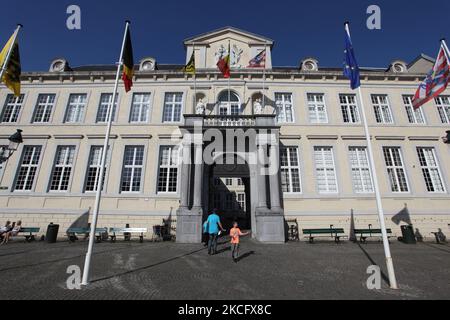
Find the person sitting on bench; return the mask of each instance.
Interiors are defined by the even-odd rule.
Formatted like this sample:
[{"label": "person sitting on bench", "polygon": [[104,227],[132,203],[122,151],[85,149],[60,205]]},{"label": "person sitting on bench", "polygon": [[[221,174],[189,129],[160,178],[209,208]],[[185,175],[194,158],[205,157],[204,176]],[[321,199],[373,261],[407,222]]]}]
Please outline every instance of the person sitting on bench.
[{"label": "person sitting on bench", "polygon": [[6,226],[1,227],[0,230],[0,236],[3,237],[3,235],[10,231],[12,228],[11,223],[12,222],[8,220],[5,225]]},{"label": "person sitting on bench", "polygon": [[21,224],[23,223],[19,220],[15,226],[13,222],[13,226],[11,230],[7,232],[6,233],[3,240],[1,244],[7,244],[11,238],[17,236],[17,235],[21,229]]}]

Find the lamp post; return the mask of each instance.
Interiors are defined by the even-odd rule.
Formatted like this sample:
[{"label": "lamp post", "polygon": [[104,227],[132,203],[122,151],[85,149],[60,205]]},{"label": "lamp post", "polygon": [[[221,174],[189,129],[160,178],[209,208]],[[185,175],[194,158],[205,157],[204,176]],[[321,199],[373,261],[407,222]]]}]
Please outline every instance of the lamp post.
[{"label": "lamp post", "polygon": [[17,128],[17,132],[12,135],[8,138],[10,144],[6,147],[2,147],[0,153],[0,164],[2,164],[8,160],[18,148],[21,143],[23,143],[22,132],[22,130],[18,129]]}]

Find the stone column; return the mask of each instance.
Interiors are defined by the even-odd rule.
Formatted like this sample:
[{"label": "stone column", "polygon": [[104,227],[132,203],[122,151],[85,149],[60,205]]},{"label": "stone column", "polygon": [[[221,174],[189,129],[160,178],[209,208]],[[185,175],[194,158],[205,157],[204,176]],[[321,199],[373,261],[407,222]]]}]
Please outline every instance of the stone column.
[{"label": "stone column", "polygon": [[183,142],[182,156],[181,177],[181,191],[180,189],[181,196],[180,207],[183,209],[188,209],[189,205],[189,188],[190,184],[191,152],[191,142]]},{"label": "stone column", "polygon": [[197,136],[194,143],[194,168],[195,168],[193,189],[194,193],[193,202],[193,208],[202,208],[202,191],[203,169],[203,147],[202,143],[198,140]]},{"label": "stone column", "polygon": [[269,177],[270,193],[271,211],[276,213],[281,211],[280,191],[279,178],[279,146],[272,143],[270,147],[270,164]]},{"label": "stone column", "polygon": [[267,206],[266,185],[266,177],[264,165],[263,166],[265,156],[264,151],[264,145],[260,144],[259,144],[257,148],[258,148],[258,152],[257,179],[258,201],[258,209],[267,210]]}]

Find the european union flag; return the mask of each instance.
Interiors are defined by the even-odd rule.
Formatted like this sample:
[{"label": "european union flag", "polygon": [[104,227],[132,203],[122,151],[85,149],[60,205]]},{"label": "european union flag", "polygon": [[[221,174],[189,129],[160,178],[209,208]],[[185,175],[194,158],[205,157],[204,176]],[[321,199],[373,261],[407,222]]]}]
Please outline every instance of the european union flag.
[{"label": "european union flag", "polygon": [[344,54],[345,52],[344,65],[344,73],[343,71],[344,76],[351,80],[351,88],[354,90],[360,87],[360,73],[358,65],[355,56],[348,27],[346,23],[345,32],[345,47]]}]

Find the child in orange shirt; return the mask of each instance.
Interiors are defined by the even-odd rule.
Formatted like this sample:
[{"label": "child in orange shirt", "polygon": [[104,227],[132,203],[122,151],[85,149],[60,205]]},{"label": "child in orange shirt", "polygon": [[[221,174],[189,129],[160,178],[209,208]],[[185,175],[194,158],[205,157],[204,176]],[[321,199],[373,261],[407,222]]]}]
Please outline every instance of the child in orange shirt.
[{"label": "child in orange shirt", "polygon": [[239,229],[238,224],[237,222],[233,222],[233,227],[230,231],[231,242],[232,252],[232,257],[234,262],[237,263],[239,254],[239,248],[240,236],[245,236],[249,234],[249,232],[244,233]]}]

